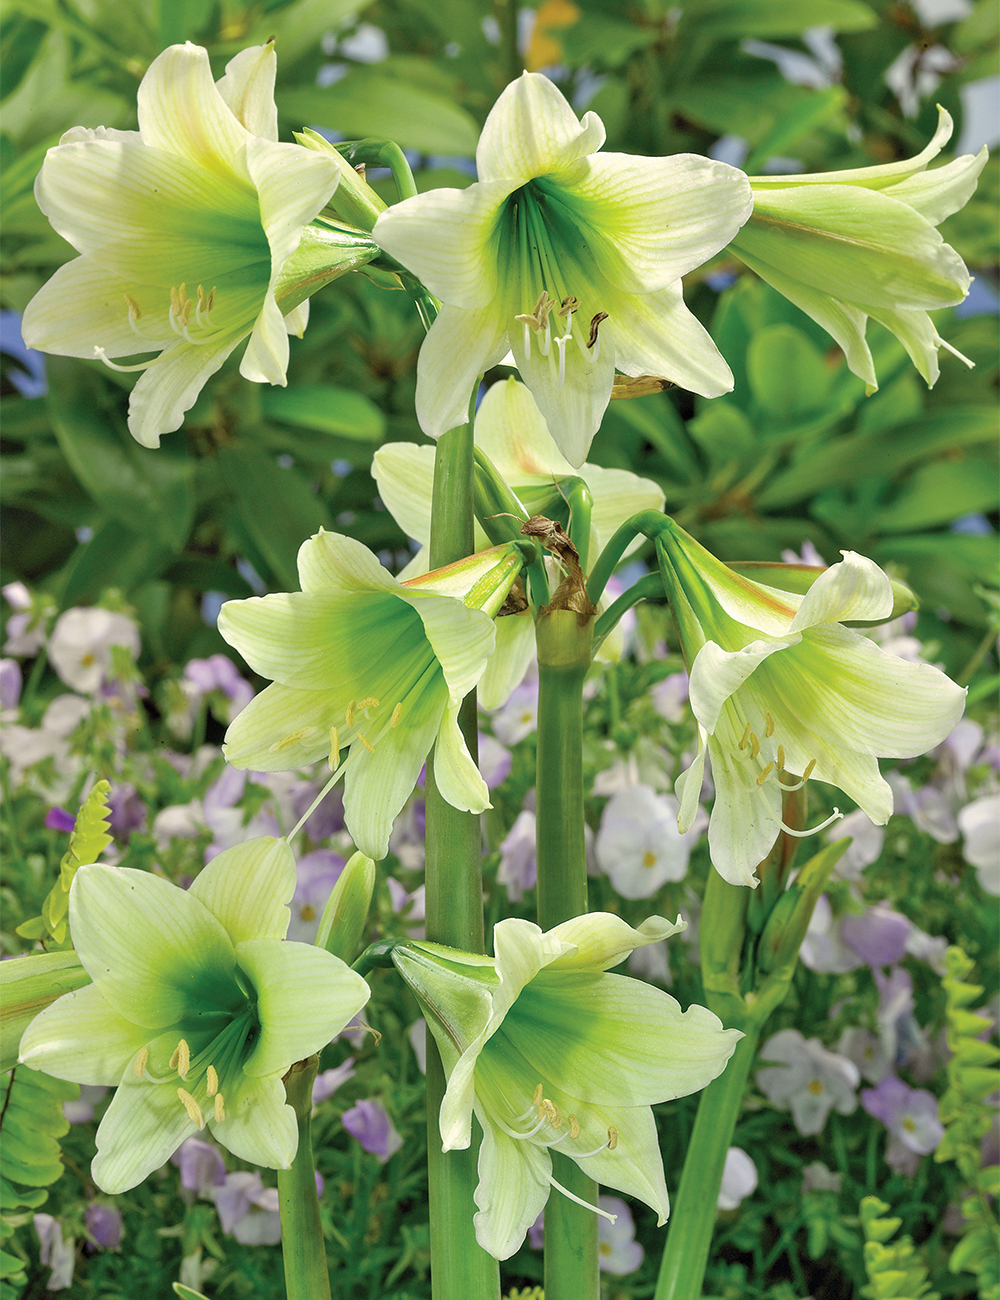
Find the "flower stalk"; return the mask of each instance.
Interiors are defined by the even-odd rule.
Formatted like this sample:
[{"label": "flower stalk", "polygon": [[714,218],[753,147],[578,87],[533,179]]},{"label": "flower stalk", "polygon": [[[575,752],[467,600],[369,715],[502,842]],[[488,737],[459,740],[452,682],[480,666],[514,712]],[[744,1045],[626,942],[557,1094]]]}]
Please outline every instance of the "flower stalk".
[{"label": "flower stalk", "polygon": [[311,1136],[312,1088],[317,1073],[319,1057],[315,1054],[292,1065],[284,1081],[287,1101],[294,1111],[298,1130],[298,1142],[295,1157],[289,1169],[278,1171],[278,1189],[282,1235],[282,1248],[287,1300],[329,1300],[331,1294],[315,1176]]}]

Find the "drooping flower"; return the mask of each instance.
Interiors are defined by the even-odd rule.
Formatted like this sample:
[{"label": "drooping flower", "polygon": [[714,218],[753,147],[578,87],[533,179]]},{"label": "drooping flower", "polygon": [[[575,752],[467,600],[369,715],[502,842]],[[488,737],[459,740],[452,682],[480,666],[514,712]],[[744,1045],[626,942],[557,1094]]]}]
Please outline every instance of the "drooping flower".
[{"label": "drooping flower", "polygon": [[207,1127],[218,1142],[240,1158],[269,1168],[289,1168],[297,1147],[297,1125],[281,1081],[289,1066],[328,1043],[367,1000],[370,991],[364,981],[325,949],[284,941],[295,882],[295,862],[285,840],[247,842],[217,856],[186,891],[151,873],[96,864],[79,868],[70,891],[69,916],[74,945],[93,984],[58,999],[33,1020],[21,1041],[21,1060],[54,1076],[88,1084],[118,1085],[99,1128],[92,1178],[106,1192],[117,1193],[133,1187],[164,1162],[185,1139]]},{"label": "drooping flower", "polygon": [[851,369],[873,390],[878,387],[873,360],[864,336],[869,316],[896,335],[929,386],[939,377],[938,348],[945,346],[927,312],[962,302],[971,280],[960,255],[942,239],[935,227],[969,201],[989,153],[985,146],[978,156],[965,155],[936,170],[926,170],[953,133],[951,115],[939,108],[939,126],[927,147],[912,159],[863,168],[825,173],[752,177],[753,214],[731,243],[732,251],[772,286],[826,329],[843,349]]},{"label": "drooping flower", "polygon": [[658,794],[648,786],[640,784],[626,787],[613,795],[604,810],[595,843],[595,852],[598,864],[607,875],[613,887],[624,899],[650,898],[665,882],[682,880],[687,873],[689,857],[707,821],[697,820],[683,836],[677,825],[679,806],[674,796]]},{"label": "drooping flower", "polygon": [[358,848],[374,859],[385,857],[393,821],[412,791],[431,746],[435,748],[435,775],[439,790],[453,806],[478,813],[490,806],[487,788],[471,758],[456,721],[460,703],[482,675],[494,646],[493,620],[523,564],[515,546],[498,547],[421,577],[401,582],[390,575],[361,543],[323,530],[300,547],[298,562],[302,592],[227,602],[220,612],[218,629],[256,671],[274,682],[253,699],[228,728],[224,753],[232,766],[259,771],[293,770],[328,756],[335,769],[346,749],[344,818]]},{"label": "drooping flower", "polygon": [[517,1250],[553,1188],[565,1191],[552,1177],[550,1149],[556,1148],[599,1182],[647,1202],[665,1222],[669,1207],[651,1104],[699,1090],[722,1071],[741,1035],[701,1006],[682,1009],[673,997],[640,981],[605,973],[639,946],[660,941],[684,927],[653,916],[636,930],[614,915],[599,912],[568,921],[545,933],[528,921],[510,918],[494,926],[495,960],[422,942],[397,946],[392,958],[420,1001],[439,1048],[449,1082],[438,1120],[444,1151],[469,1147],[473,1112],[483,1129],[475,1223],[479,1245],[501,1260]]},{"label": "drooping flower", "polygon": [[84,1218],[85,1225],[89,1238],[100,1249],[120,1251],[123,1234],[123,1221],[120,1209],[116,1206],[96,1201],[88,1203]]},{"label": "drooping flower", "polygon": [[857,1105],[856,1090],[860,1080],[858,1069],[853,1062],[824,1048],[817,1037],[806,1039],[796,1029],[785,1029],[773,1035],[759,1050],[764,1061],[776,1061],[782,1064],[758,1070],[757,1085],[778,1109],[791,1110],[796,1129],[805,1136],[822,1131],[831,1108],[845,1115],[853,1113]]},{"label": "drooping flower", "polygon": [[872,640],[842,624],[888,618],[894,602],[889,578],[871,561],[847,550],[842,561],[821,573],[804,595],[776,589],[735,573],[672,522],[656,544],[664,585],[676,614],[685,661],[689,664],[691,705],[699,726],[699,753],[674,785],[681,802],[680,827],[686,830],[696,815],[707,753],[711,758],[716,795],[708,832],[714,866],[730,883],[755,885],[754,868],[768,853],[781,829],[782,793],[813,777],[842,789],[876,824],[885,824],[893,810],[892,790],[879,772],[877,757],[912,757],[926,752],[951,731],[962,712],[965,692],[934,667],[889,656]]},{"label": "drooping flower", "polygon": [[379,217],[373,233],[377,242],[415,274],[445,304],[420,350],[416,410],[423,430],[434,437],[465,421],[468,396],[476,376],[498,362],[510,349],[561,451],[573,465],[582,463],[611,396],[615,368],[630,376],[653,375],[672,380],[708,397],[731,389],[732,375],[705,330],[683,304],[680,277],[708,259],[732,237],[751,212],[747,178],[732,167],[690,154],[656,159],[598,152],[606,139],[603,124],[592,111],[580,121],[558,89],[544,75],[527,73],[506,87],[488,116],[476,153],[479,181],[465,190],[437,189],[393,206]]},{"label": "drooping flower", "polygon": [[130,396],[129,428],[140,444],[157,447],[161,435],[177,429],[203,386],[244,338],[251,337],[239,369],[246,379],[285,385],[289,332],[301,334],[306,325],[308,296],[337,275],[369,260],[377,250],[367,237],[309,225],[336,189],[339,167],[321,153],[277,141],[277,117],[273,97],[276,62],[272,43],[244,50],[230,62],[221,81],[213,82],[207,51],[191,44],[169,46],[149,67],[138,90],[139,131],[73,128],[48,153],[35,186],[37,202],[56,230],[82,254],[58,270],[24,310],[23,334],[30,347],[63,355],[104,359],[156,352],[154,359],[124,368],[145,371]]}]

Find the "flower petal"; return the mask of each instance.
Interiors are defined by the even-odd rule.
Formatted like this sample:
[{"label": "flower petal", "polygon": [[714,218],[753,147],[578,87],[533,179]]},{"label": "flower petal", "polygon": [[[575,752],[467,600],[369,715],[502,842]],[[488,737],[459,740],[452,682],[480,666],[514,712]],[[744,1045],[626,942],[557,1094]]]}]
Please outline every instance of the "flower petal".
[{"label": "flower petal", "polygon": [[374,455],[372,469],[380,497],[403,532],[424,546],[429,545],[435,449],[408,443],[389,443],[379,448]]},{"label": "flower petal", "polygon": [[236,768],[260,771],[282,771],[293,770],[328,756],[330,746],[330,728],[343,726],[345,702],[338,692],[299,690],[274,683],[256,696],[229,725],[223,749],[227,762]]},{"label": "flower petal", "polygon": [[225,929],[234,947],[247,939],[284,940],[290,917],[288,906],[296,886],[295,858],[285,839],[264,837],[243,842],[222,851],[195,878],[188,892],[200,900]]},{"label": "flower petal", "polygon": [[303,543],[297,556],[298,574],[303,592],[321,592],[398,591],[400,585],[367,547],[355,539],[322,529]]},{"label": "flower petal", "polygon": [[800,632],[817,624],[853,621],[872,621],[888,618],[892,610],[893,598],[891,583],[883,571],[871,560],[853,551],[844,551],[842,561],[825,570],[807,591],[789,627],[789,634]]},{"label": "flower petal", "polygon": [[962,208],[976,190],[979,176],[988,159],[988,149],[985,144],[978,155],[963,155],[945,166],[916,174],[890,186],[884,192],[905,203],[935,225]]},{"label": "flower petal", "polygon": [[669,1199],[665,1184],[658,1137],[652,1112],[648,1107],[634,1108],[620,1108],[603,1105],[597,1113],[586,1107],[581,1107],[577,1117],[581,1127],[581,1147],[586,1137],[589,1151],[607,1139],[608,1128],[614,1127],[617,1136],[615,1149],[606,1146],[591,1157],[576,1162],[583,1171],[602,1185],[614,1188],[641,1200],[656,1212],[658,1225],[662,1226],[669,1214]]},{"label": "flower petal", "polygon": [[606,971],[621,963],[636,948],[659,942],[685,930],[688,924],[679,917],[674,924],[659,916],[650,916],[635,929],[613,913],[597,912],[574,918],[555,927],[548,933],[562,942],[572,944],[575,950],[559,957],[547,967],[553,971]]},{"label": "flower petal", "polygon": [[291,311],[284,315],[284,323],[287,333],[299,338],[303,337],[309,319],[310,301],[306,299]]},{"label": "flower petal", "polygon": [[277,113],[274,97],[277,62],[274,43],[269,40],[265,45],[250,47],[243,50],[227,63],[225,74],[216,84],[218,92],[238,120],[250,134],[271,141],[278,141]]},{"label": "flower petal", "polygon": [[551,483],[552,478],[575,474],[575,470],[558,449],[529,389],[512,376],[506,380],[493,384],[484,395],[475,416],[475,443],[491,460],[502,478],[514,486],[537,481]]},{"label": "flower petal", "polygon": [[21,1039],[19,1061],[57,1077],[89,1085],[117,1085],[130,1062],[151,1037],[150,1029],[137,1026],[114,1011],[94,984],[59,998],[35,1017]]},{"label": "flower petal", "polygon": [[285,1088],[280,1076],[274,1075],[264,1078],[252,1078],[243,1071],[228,1085],[224,1098],[225,1120],[219,1121],[208,1115],[208,1126],[214,1137],[238,1158],[268,1168],[288,1168],[293,1161],[298,1143],[298,1130],[294,1112],[286,1100]]},{"label": "flower petal", "polygon": [[335,161],[321,153],[289,144],[254,138],[246,145],[246,167],[258,194],[260,220],[269,242],[272,264],[272,288],[285,262],[299,246],[303,229],[329,201],[338,184],[339,170]]},{"label": "flower petal", "polygon": [[587,230],[589,245],[604,275],[619,289],[628,293],[645,293],[668,288],[682,276],[707,261],[728,243],[753,210],[753,196],[746,175],[736,168],[692,154],[678,154],[660,158],[648,158],[619,153],[607,153],[590,157],[582,174],[563,186],[564,200]]},{"label": "flower petal", "polygon": [[756,641],[738,651],[725,651],[713,641],[708,641],[697,654],[690,673],[689,696],[692,709],[699,723],[711,734],[715,731],[724,704],[743,684],[766,658],[781,650],[798,643],[802,635],[797,633],[793,637],[764,641]]},{"label": "flower petal", "polygon": [[379,215],[372,233],[375,241],[421,280],[428,290],[447,304],[466,309],[485,308],[496,296],[498,271],[494,236],[503,203],[517,182],[480,181],[463,190],[447,188],[435,189],[395,204]]},{"label": "flower petal", "polygon": [[678,817],[678,830],[684,835],[692,826],[700,808],[700,799],[704,781],[704,773],[707,751],[708,735],[704,727],[698,725],[698,748],[695,756],[689,765],[675,780],[674,791],[680,803]]},{"label": "flower petal", "polygon": [[[587,463],[578,471],[588,485],[593,499],[592,524],[597,533],[598,545],[603,547],[620,525],[633,515],[644,510],[662,510],[664,505],[664,493],[657,483],[626,470],[601,467]],[[638,537],[625,551],[623,558],[628,556],[643,543]]]},{"label": "flower petal", "polygon": [[142,374],[131,395],[129,404],[128,427],[133,437],[144,447],[158,447],[162,435],[179,429],[186,413],[193,405],[208,379],[218,371],[241,340],[241,336],[215,345],[195,346],[181,340],[167,350]]},{"label": "flower petal", "polygon": [[[112,274],[88,257],[79,257],[58,268],[26,306],[22,321],[22,333],[27,346],[54,354],[94,359],[97,344],[112,358],[160,349],[176,341],[176,336],[170,328],[166,312],[139,301],[150,296],[146,287]],[[140,339],[130,325],[126,293],[141,307],[143,335]]]},{"label": "flower petal", "polygon": [[289,342],[284,320],[272,293],[268,290],[253,327],[249,343],[240,365],[240,375],[253,382],[266,383],[283,387],[287,385],[287,368],[289,356]]},{"label": "flower petal", "polygon": [[140,133],[145,144],[185,157],[209,173],[226,177],[242,177],[241,152],[251,135],[237,119],[213,81],[207,50],[189,43],[167,47],[150,65],[140,84],[137,97]]},{"label": "flower petal", "polygon": [[671,380],[690,391],[706,397],[715,397],[732,390],[734,382],[731,372],[708,332],[683,303],[682,286],[678,283],[653,293],[628,295],[615,294],[607,306],[611,317],[601,328],[609,330],[614,341],[616,366],[625,374],[635,376],[650,374]]},{"label": "flower petal", "polygon": [[776,781],[767,781],[761,786],[756,785],[757,767],[752,768],[738,751],[736,736],[727,728],[727,744],[716,743],[714,736],[709,742],[713,780],[717,789],[709,825],[709,846],[712,863],[721,876],[731,884],[755,887],[759,883],[754,873],[757,865],[767,857],[780,831],[781,793]]},{"label": "flower petal", "polygon": [[484,1115],[483,1120],[483,1139],[478,1158],[478,1184],[474,1195],[478,1211],[474,1217],[476,1237],[481,1248],[498,1260],[506,1259],[521,1246],[528,1230],[543,1209],[550,1191],[551,1158],[546,1150],[534,1143],[512,1139]]},{"label": "flower petal", "polygon": [[432,325],[420,349],[417,367],[416,413],[421,429],[430,437],[437,438],[450,429],[466,423],[468,419],[468,406],[473,384],[479,375],[500,361],[509,348],[504,317],[494,305],[471,311],[445,304]]},{"label": "flower petal", "polygon": [[459,701],[445,710],[434,746],[434,780],[440,794],[454,807],[467,812],[478,814],[491,807],[488,788],[470,754],[458,723]]},{"label": "flower petal", "polygon": [[177,1094],[176,1085],[135,1081],[129,1070],[118,1087],[96,1133],[97,1154],[91,1166],[91,1175],[97,1185],[107,1194],[118,1194],[134,1187],[167,1161],[185,1139],[198,1131]]},{"label": "flower petal", "polygon": [[233,978],[235,955],[225,929],[198,899],[166,880],[145,871],[97,864],[81,866],[74,877],[69,900],[70,929],[81,961],[110,1007],[138,1025],[161,1029],[176,1023],[196,1001],[204,1008],[225,1007],[237,987]]},{"label": "flower petal", "polygon": [[451,702],[456,705],[476,686],[495,647],[494,621],[480,609],[471,608],[453,596],[417,593],[411,588],[402,597],[419,615],[426,638],[439,662],[450,692]]},{"label": "flower petal", "polygon": [[285,1073],[290,1065],[311,1055],[329,1043],[367,1002],[371,991],[364,980],[333,954],[309,944],[264,938],[247,940],[237,945],[237,961],[257,989],[260,1036],[243,1069],[252,1078]]},{"label": "flower petal", "polygon": [[488,710],[500,708],[524,678],[535,652],[535,624],[528,610],[524,614],[506,615],[495,620],[496,640],[495,649],[488,662],[478,687],[478,701],[481,708]]},{"label": "flower petal", "polygon": [[586,156],[599,150],[605,141],[605,129],[599,117],[591,111],[580,121],[565,98],[554,84],[542,74],[526,72],[506,87],[490,111],[479,140],[476,153],[477,171],[481,181],[509,179],[519,183],[532,178],[570,169]]},{"label": "flower petal", "polygon": [[892,333],[902,343],[914,365],[929,387],[933,387],[939,377],[939,359],[938,352],[941,342],[936,329],[927,312],[903,309],[895,311],[880,308],[871,310],[870,315]]}]

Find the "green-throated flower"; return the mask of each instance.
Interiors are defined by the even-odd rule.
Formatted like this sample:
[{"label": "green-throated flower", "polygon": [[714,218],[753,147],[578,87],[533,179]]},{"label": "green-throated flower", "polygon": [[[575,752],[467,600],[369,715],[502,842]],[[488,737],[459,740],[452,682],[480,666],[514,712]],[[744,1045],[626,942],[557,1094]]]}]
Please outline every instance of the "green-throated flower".
[{"label": "green-throated flower", "polygon": [[606,138],[602,122],[592,111],[580,121],[557,88],[542,74],[526,73],[506,87],[488,116],[477,149],[478,182],[464,190],[438,189],[406,200],[380,215],[373,232],[377,242],[413,272],[445,303],[420,350],[416,410],[423,430],[434,437],[465,420],[469,392],[477,375],[500,360],[510,348],[563,454],[574,466],[582,463],[608,403],[616,367],[625,374],[662,376],[708,397],[731,389],[732,374],[704,329],[682,302],[680,278],[724,246],[750,214],[751,198],[746,176],[732,167],[693,155],[653,158],[598,152]]},{"label": "green-throated flower", "polygon": [[440,1113],[440,1132],[444,1151],[469,1147],[473,1113],[483,1129],[475,1223],[480,1246],[504,1260],[517,1249],[554,1188],[569,1195],[552,1177],[551,1149],[569,1157],[597,1181],[645,1201],[664,1223],[669,1204],[651,1105],[697,1091],[722,1072],[742,1033],[724,1029],[717,1016],[697,1004],[682,1012],[675,998],[640,981],[606,973],[637,947],[662,940],[685,926],[652,916],[636,930],[611,913],[595,913],[570,920],[545,933],[529,921],[510,918],[494,926],[495,960],[419,941],[394,948],[393,960],[419,999],[440,1051],[448,1082]]},{"label": "green-throated flower", "polygon": [[385,857],[391,825],[413,788],[430,748],[435,747],[435,780],[443,796],[456,807],[478,813],[490,806],[487,788],[469,754],[457,722],[458,706],[482,675],[495,643],[493,616],[498,612],[523,564],[516,544],[494,548],[426,575],[401,582],[388,573],[365,546],[349,538],[323,530],[300,547],[298,563],[302,591],[226,603],[220,613],[218,629],[256,671],[274,681],[239,714],[226,733],[225,755],[233,766],[262,771],[294,769],[328,756],[333,770],[345,749],[345,819],[358,847],[372,859]]},{"label": "green-throated flower", "polygon": [[939,124],[932,141],[911,160],[851,170],[803,175],[780,175],[750,178],[755,203],[751,218],[732,241],[732,251],[767,282],[826,329],[844,351],[850,367],[873,391],[878,386],[872,357],[865,339],[867,317],[875,318],[898,338],[929,386],[938,379],[938,348],[953,350],[938,335],[928,311],[960,303],[968,292],[970,277],[960,255],[942,239],[935,227],[969,201],[989,153],[985,146],[978,156],[967,155],[931,172],[926,167],[952,135],[952,118],[941,108]]},{"label": "green-throated flower", "polygon": [[205,49],[189,44],[168,47],[149,67],[138,90],[139,131],[73,128],[48,152],[36,182],[36,200],[56,230],[82,255],[59,269],[27,306],[22,325],[28,346],[63,355],[105,359],[157,352],[155,359],[117,368],[144,370],[130,397],[129,428],[142,445],[157,447],[161,434],[178,429],[201,389],[241,341],[251,336],[239,370],[249,380],[285,385],[289,332],[301,334],[307,321],[308,296],[337,275],[368,261],[378,251],[365,234],[309,226],[338,185],[338,166],[321,153],[278,141],[274,100],[275,58],[273,44],[242,50],[216,85]]},{"label": "green-throated flower", "polygon": [[78,869],[69,896],[70,927],[76,950],[93,984],[59,998],[32,1021],[21,1040],[20,1061],[57,1077],[93,1085],[118,1085],[99,1128],[92,1177],[109,1194],[128,1190],[165,1162],[186,1138],[207,1126],[218,1141],[242,1159],[271,1168],[289,1168],[297,1148],[297,1124],[281,1079],[291,1065],[327,1044],[365,1004],[370,992],[364,980],[327,950],[285,940],[296,876],[293,854],[284,840],[256,839],[219,853],[186,891],[150,872],[93,864]]},{"label": "green-throated flower", "polygon": [[696,816],[708,751],[716,793],[708,832],[714,867],[731,883],[757,885],[753,874],[782,829],[782,790],[797,789],[811,776],[840,788],[876,823],[885,824],[893,810],[892,791],[879,772],[877,756],[903,758],[922,754],[949,734],[962,715],[965,691],[932,666],[898,658],[842,623],[886,620],[894,607],[890,580],[872,561],[848,550],[842,561],[822,572],[803,596],[743,578],[716,558],[673,523],[656,544],[664,586],[673,607],[690,676],[690,702],[699,727],[699,748],[693,763],[676,781],[682,832]]},{"label": "green-throated flower", "polygon": [[[596,556],[618,527],[633,514],[646,509],[662,509],[665,497],[657,484],[629,472],[585,463],[575,470],[556,446],[529,389],[512,378],[491,386],[479,406],[474,425],[475,442],[532,516],[537,502],[560,492],[559,482],[573,475],[584,480],[592,497],[590,556]],[[426,572],[431,523],[431,506],[436,448],[389,442],[376,452],[372,470],[382,499],[404,532],[422,545],[405,571],[406,575]],[[533,625],[530,616],[501,618],[497,622],[497,648],[479,685],[480,704],[487,708],[500,707],[522,679],[534,650]],[[476,547],[487,547],[490,542],[477,522]]]}]

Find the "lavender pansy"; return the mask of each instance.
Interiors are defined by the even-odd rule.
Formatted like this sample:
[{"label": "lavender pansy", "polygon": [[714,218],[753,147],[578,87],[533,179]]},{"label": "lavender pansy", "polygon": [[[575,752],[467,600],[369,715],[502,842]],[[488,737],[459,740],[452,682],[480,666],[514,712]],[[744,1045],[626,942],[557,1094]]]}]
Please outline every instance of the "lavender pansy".
[{"label": "lavender pansy", "polygon": [[401,1148],[403,1141],[381,1103],[371,1099],[361,1100],[341,1116],[344,1129],[358,1140],[364,1150],[376,1156],[380,1164],[384,1164]]}]

